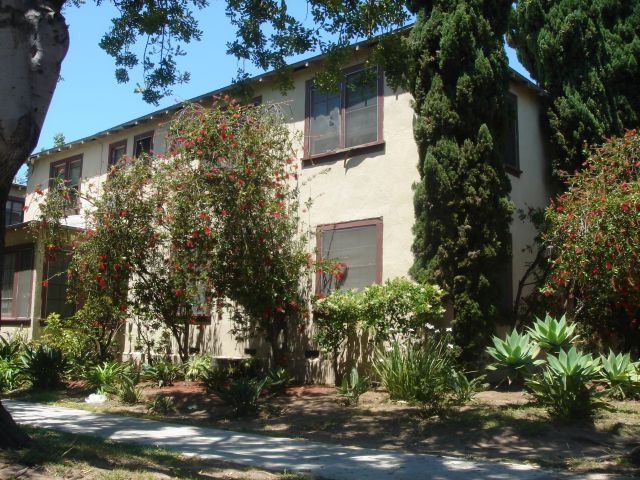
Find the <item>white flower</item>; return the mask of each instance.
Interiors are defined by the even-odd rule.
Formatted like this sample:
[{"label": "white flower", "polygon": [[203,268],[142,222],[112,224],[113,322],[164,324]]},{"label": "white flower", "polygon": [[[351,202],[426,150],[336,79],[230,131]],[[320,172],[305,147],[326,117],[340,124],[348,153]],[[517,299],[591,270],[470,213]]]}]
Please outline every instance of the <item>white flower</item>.
[{"label": "white flower", "polygon": [[433,330],[435,328],[434,325],[430,324],[431,323],[426,323],[426,328],[430,330]]},{"label": "white flower", "polygon": [[453,349],[454,347],[454,345],[450,343],[448,343],[447,346],[449,349]]},{"label": "white flower", "polygon": [[448,327],[444,330],[447,332],[452,332],[452,327]]}]

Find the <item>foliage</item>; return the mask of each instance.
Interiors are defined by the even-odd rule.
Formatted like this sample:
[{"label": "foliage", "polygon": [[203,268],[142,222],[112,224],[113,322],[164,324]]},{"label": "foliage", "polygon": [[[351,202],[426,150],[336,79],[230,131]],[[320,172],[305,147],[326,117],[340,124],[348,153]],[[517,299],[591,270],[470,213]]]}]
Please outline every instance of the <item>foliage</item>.
[{"label": "foliage", "polygon": [[143,379],[151,381],[159,387],[170,386],[183,374],[182,369],[182,365],[172,363],[170,360],[162,359],[157,359],[152,363],[143,365],[141,373]]},{"label": "foliage", "polygon": [[61,318],[59,314],[53,312],[46,319],[42,334],[38,340],[39,343],[62,351],[68,363],[70,375],[76,378],[82,377],[85,370],[95,364],[98,358],[93,336],[94,331],[85,324],[76,322],[74,318]]},{"label": "foliage", "polygon": [[537,343],[540,348],[550,353],[556,354],[562,349],[567,350],[575,343],[579,336],[573,334],[578,324],[566,321],[566,315],[562,315],[559,321],[552,317],[547,313],[544,320],[536,317],[536,320],[532,327],[527,328],[532,340]]},{"label": "foliage", "polygon": [[625,128],[635,127],[640,120],[640,102],[633,82],[640,74],[640,65],[636,60],[640,52],[637,26],[640,22],[640,6],[635,2],[591,2],[530,0],[525,2],[517,2],[512,20],[509,41],[517,50],[518,58],[548,95],[547,120],[550,127],[550,138],[553,149],[552,156],[555,171],[563,170],[571,173],[580,168],[586,157],[583,147],[585,143],[592,145],[599,144],[604,136],[622,135]]},{"label": "foliage", "polygon": [[406,343],[402,344],[395,342],[385,351],[379,351],[377,359],[372,366],[382,385],[389,393],[392,400],[404,400],[421,404],[427,411],[437,413],[443,410],[463,396],[458,395],[459,386],[451,381],[452,373],[459,371],[456,362],[456,350],[451,343],[451,336],[448,332],[444,333],[435,331],[420,342]]},{"label": "foliage", "polygon": [[593,358],[591,354],[580,353],[573,345],[568,352],[562,349],[557,355],[548,354],[546,359],[547,365],[542,372],[527,380],[526,385],[528,390],[547,410],[552,417],[564,420],[580,420],[591,419],[596,411],[604,406],[601,397],[607,392],[598,389],[598,384],[594,383],[600,375],[601,366],[599,358]]},{"label": "foliage", "polygon": [[284,393],[289,385],[294,381],[294,377],[292,377],[288,370],[282,367],[271,368],[267,373],[267,382],[266,386],[268,390],[271,394],[279,395]]},{"label": "foliage", "polygon": [[10,391],[20,387],[23,383],[24,379],[20,365],[16,359],[0,357],[0,392]]},{"label": "foliage", "polygon": [[27,345],[20,358],[22,373],[31,384],[31,388],[35,390],[44,390],[58,388],[62,383],[62,379],[68,364],[68,362],[61,349],[56,348],[46,345]]},{"label": "foliage", "polygon": [[370,385],[368,377],[360,377],[357,368],[353,367],[349,375],[344,377],[340,386],[337,387],[336,391],[338,396],[342,398],[347,405],[354,405],[358,403],[359,397],[369,389]]},{"label": "foliage", "polygon": [[90,387],[92,387],[97,393],[105,395],[116,393],[125,371],[124,365],[118,362],[110,361],[112,362],[105,362],[88,368],[84,377]]},{"label": "foliage", "polygon": [[453,307],[453,335],[465,361],[476,360],[488,342],[499,313],[497,306],[501,297],[500,275],[505,273],[509,254],[509,225],[512,209],[508,196],[510,185],[504,170],[503,157],[507,117],[505,98],[508,87],[508,68],[503,43],[512,2],[488,2],[469,0],[460,2],[439,1],[411,4],[411,10],[417,14],[416,22],[407,39],[408,56],[400,73],[406,77],[405,85],[415,100],[416,119],[414,133],[418,145],[420,182],[415,185],[414,201],[416,217],[413,248],[415,259],[411,273],[417,279],[436,283],[443,288]]},{"label": "foliage", "polygon": [[268,379],[265,377],[261,379],[244,377],[231,379],[227,382],[214,385],[212,390],[222,401],[231,406],[235,415],[240,416],[252,415],[258,412],[260,406],[259,401],[261,395],[268,383]]},{"label": "foliage", "polygon": [[184,366],[184,375],[187,380],[196,381],[202,380],[205,376],[207,372],[211,367],[212,359],[210,355],[203,355],[191,356]]},{"label": "foliage", "polygon": [[449,384],[451,392],[452,403],[459,405],[464,405],[470,402],[478,392],[483,390],[488,385],[484,383],[485,377],[482,375],[471,378],[464,373],[458,370],[453,370],[449,379]]},{"label": "foliage", "polygon": [[545,212],[551,225],[544,239],[552,254],[552,272],[544,290],[544,294],[562,293],[573,308],[576,321],[591,329],[605,342],[621,342],[621,348],[628,350],[640,345],[640,324],[637,319],[640,312],[640,266],[638,258],[640,239],[640,135],[630,130],[624,137],[610,139],[600,147],[593,150],[583,170],[567,178],[568,190],[557,198]]},{"label": "foliage", "polygon": [[425,332],[425,327],[441,321],[444,310],[441,301],[444,292],[436,285],[418,284],[404,278],[395,278],[386,280],[383,284],[371,285],[360,291],[348,290],[335,290],[325,297],[317,299],[314,305],[314,326],[316,330],[315,339],[323,350],[331,353],[334,364],[334,373],[337,373],[337,362],[341,348],[348,339],[360,331],[369,331],[376,341],[398,340],[414,338],[422,338]]},{"label": "foliage", "polygon": [[116,394],[118,398],[121,402],[125,404],[132,405],[137,404],[141,402],[143,398],[142,390],[133,383],[126,381],[124,381],[117,386],[116,390]]},{"label": "foliage", "polygon": [[404,278],[388,279],[384,284],[370,285],[363,290],[362,299],[362,319],[366,328],[373,333],[376,340],[383,341],[391,340],[395,341],[424,335],[426,325],[439,324],[442,320],[444,310],[442,303],[443,292],[437,285],[419,284]]},{"label": "foliage", "polygon": [[622,354],[622,353],[615,354],[611,349],[608,356],[600,355],[600,362],[602,366],[601,375],[608,382],[609,388],[609,396],[622,400],[628,397],[634,398],[640,396],[640,362],[632,362],[629,353]]},{"label": "foliage", "polygon": [[236,333],[240,336],[261,333],[271,345],[277,364],[281,363],[287,344],[288,328],[302,315],[306,302],[301,280],[309,276],[312,266],[306,251],[306,239],[298,235],[298,163],[292,161],[293,149],[290,132],[284,123],[282,114],[276,106],[244,107],[227,98],[216,100],[211,108],[189,105],[182,110],[169,126],[169,155],[122,160],[111,168],[99,194],[85,191],[87,234],[71,241],[60,227],[65,211],[55,195],[66,195],[64,189],[51,189],[40,205],[42,220],[47,220],[42,236],[57,252],[65,242],[72,242],[73,258],[69,274],[72,296],[85,304],[77,318],[98,330],[106,348],[131,314],[154,331],[159,324],[171,332],[183,361],[189,357],[189,328],[195,320],[225,306],[223,299],[235,310]]},{"label": "foliage", "polygon": [[150,413],[156,415],[160,415],[164,416],[169,415],[177,411],[172,397],[161,394],[157,395],[148,403],[147,408]]},{"label": "foliage", "polygon": [[536,343],[532,343],[528,334],[521,334],[514,329],[508,336],[503,340],[496,336],[493,336],[493,347],[487,347],[486,351],[495,361],[487,367],[491,370],[496,370],[503,374],[510,384],[514,382],[519,386],[526,376],[532,373],[534,367],[544,363],[544,360],[537,359],[541,347]]},{"label": "foliage", "polygon": [[6,338],[0,334],[0,359],[9,360],[16,358],[25,343],[19,335],[15,335],[11,337]]}]

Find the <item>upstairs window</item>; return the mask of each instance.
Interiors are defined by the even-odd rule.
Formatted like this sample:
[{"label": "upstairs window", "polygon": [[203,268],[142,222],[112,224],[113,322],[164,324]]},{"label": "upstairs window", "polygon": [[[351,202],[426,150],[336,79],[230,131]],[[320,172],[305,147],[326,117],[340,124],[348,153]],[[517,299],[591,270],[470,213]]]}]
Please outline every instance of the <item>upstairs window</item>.
[{"label": "upstairs window", "polygon": [[509,92],[506,97],[507,117],[505,140],[504,163],[510,170],[519,172],[519,151],[518,128],[518,109],[517,96]]},{"label": "upstairs window", "polygon": [[138,157],[144,154],[150,154],[153,150],[153,138],[154,132],[152,131],[138,135],[134,137],[134,157]]},{"label": "upstairs window", "polygon": [[382,218],[355,221],[319,226],[317,250],[322,259],[331,260],[337,263],[338,267],[331,273],[319,273],[316,279],[318,293],[327,294],[336,289],[359,289],[375,283],[380,283],[382,279]]},{"label": "upstairs window", "polygon": [[113,143],[109,145],[109,157],[108,162],[109,166],[116,165],[121,158],[126,154],[127,141],[126,139],[121,141]]},{"label": "upstairs window", "polygon": [[5,205],[5,226],[7,226],[22,223],[23,219],[24,199],[9,197]]},{"label": "upstairs window", "polygon": [[307,83],[306,100],[305,145],[305,157],[317,156],[355,147],[373,145],[382,141],[382,91],[383,83],[382,74],[377,67],[367,68],[357,67],[347,71],[338,92],[323,92],[317,89],[312,80]]},{"label": "upstairs window", "polygon": [[54,186],[56,179],[62,182],[69,189],[68,208],[68,214],[76,214],[79,212],[78,197],[80,190],[80,185],[82,170],[82,155],[51,163],[50,171],[50,187]]}]

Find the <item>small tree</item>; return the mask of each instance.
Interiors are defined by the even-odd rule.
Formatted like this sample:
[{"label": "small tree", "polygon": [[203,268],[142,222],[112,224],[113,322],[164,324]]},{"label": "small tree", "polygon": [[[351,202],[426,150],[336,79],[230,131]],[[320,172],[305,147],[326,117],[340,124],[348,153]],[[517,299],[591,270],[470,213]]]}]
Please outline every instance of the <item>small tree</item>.
[{"label": "small tree", "polygon": [[567,177],[568,191],[557,198],[545,212],[551,224],[544,240],[552,250],[552,269],[550,277],[543,291],[548,295],[558,292],[564,295],[575,316],[584,325],[598,333],[601,338],[616,337],[626,349],[638,348],[640,337],[638,318],[640,311],[640,190],[640,137],[634,129],[621,138],[610,139],[600,147],[593,149],[582,171]]}]

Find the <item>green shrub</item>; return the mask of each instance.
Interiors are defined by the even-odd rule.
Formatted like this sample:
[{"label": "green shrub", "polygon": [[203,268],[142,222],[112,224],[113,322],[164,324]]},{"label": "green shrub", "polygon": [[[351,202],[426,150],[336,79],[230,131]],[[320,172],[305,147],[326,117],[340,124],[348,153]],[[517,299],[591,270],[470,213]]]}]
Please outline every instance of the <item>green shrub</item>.
[{"label": "green shrub", "polygon": [[24,382],[24,377],[18,361],[14,359],[7,359],[0,357],[0,392],[10,391],[18,388],[22,386]]},{"label": "green shrub", "polygon": [[579,336],[574,334],[577,324],[568,322],[564,314],[558,321],[547,313],[544,320],[537,318],[532,327],[528,327],[528,331],[533,341],[537,343],[540,348],[550,353],[557,354],[561,349],[568,350],[575,342]]},{"label": "green shrub", "polygon": [[148,403],[147,407],[149,413],[156,415],[163,415],[163,416],[175,413],[177,411],[172,397],[160,394],[154,397],[152,401]]},{"label": "green shrub", "polygon": [[0,335],[0,359],[9,360],[15,360],[18,356],[23,347],[24,343],[22,339],[19,335],[15,335],[7,339],[3,336]]},{"label": "green shrub", "polygon": [[194,381],[198,381],[203,380],[209,370],[211,369],[212,359],[209,355],[196,355],[189,358],[184,367],[184,372],[186,380]]},{"label": "green shrub", "polygon": [[278,395],[283,394],[288,386],[293,382],[294,378],[290,374],[287,369],[281,367],[270,369],[267,373],[267,382],[266,387],[270,393]]},{"label": "green shrub", "polygon": [[484,382],[485,377],[482,375],[471,379],[462,372],[456,370],[452,370],[449,380],[449,386],[453,403],[457,405],[463,405],[470,402],[477,393],[485,388],[487,386]]},{"label": "green shrub", "polygon": [[544,360],[537,359],[540,349],[538,345],[531,342],[528,334],[521,334],[514,329],[508,336],[503,340],[495,336],[492,338],[494,346],[486,348],[486,352],[495,360],[486,368],[499,372],[503,377],[500,383],[506,380],[510,386],[513,382],[516,386],[520,386],[525,377],[532,373],[533,369],[538,365],[543,364]]},{"label": "green shrub", "polygon": [[602,367],[601,373],[602,377],[609,384],[609,396],[622,400],[628,397],[637,398],[640,394],[640,362],[632,362],[629,353],[623,354],[619,353],[616,355],[611,349],[608,356],[601,355],[600,360]]},{"label": "green shrub", "polygon": [[261,395],[267,384],[267,378],[260,379],[243,377],[245,378],[232,379],[225,383],[220,383],[213,386],[213,391],[223,402],[232,407],[233,411],[236,416],[243,416],[255,414],[259,411],[259,400]]},{"label": "green shrub", "polygon": [[43,390],[57,388],[62,384],[62,379],[68,366],[68,362],[61,349],[55,348],[48,345],[28,345],[20,357],[22,373],[31,384],[32,389]]},{"label": "green shrub", "polygon": [[142,390],[133,383],[126,381],[118,384],[116,388],[116,394],[119,400],[124,404],[133,405],[141,402],[142,398]]},{"label": "green shrub", "polygon": [[436,413],[440,412],[456,401],[456,395],[451,381],[452,373],[456,371],[455,350],[450,342],[450,335],[445,335],[435,332],[423,341],[412,344],[401,344],[396,342],[386,351],[379,351],[377,360],[374,364],[374,369],[381,382],[382,386],[389,392],[391,400],[404,400],[421,404],[427,411]]},{"label": "green shrub", "polygon": [[84,377],[90,387],[96,390],[97,393],[104,394],[112,394],[116,393],[118,386],[122,381],[125,369],[122,363],[112,361],[89,367],[84,376]]},{"label": "green shrub", "polygon": [[159,387],[170,386],[182,375],[182,366],[165,359],[159,359],[150,364],[145,364],[142,368],[142,377],[146,380],[152,381],[154,383]]},{"label": "green shrub", "polygon": [[369,389],[370,385],[368,377],[360,377],[357,368],[353,367],[348,377],[346,376],[343,378],[342,383],[337,389],[337,395],[343,399],[346,404],[350,405],[354,405],[358,403],[359,397]]},{"label": "green shrub", "polygon": [[544,406],[552,417],[563,420],[581,420],[590,419],[596,411],[604,406],[601,400],[606,391],[599,389],[596,381],[600,376],[601,365],[599,358],[594,358],[589,354],[584,354],[571,347],[570,351],[560,350],[557,356],[552,354],[547,354],[547,365],[542,372],[534,376],[526,382],[526,387],[539,403]]}]

